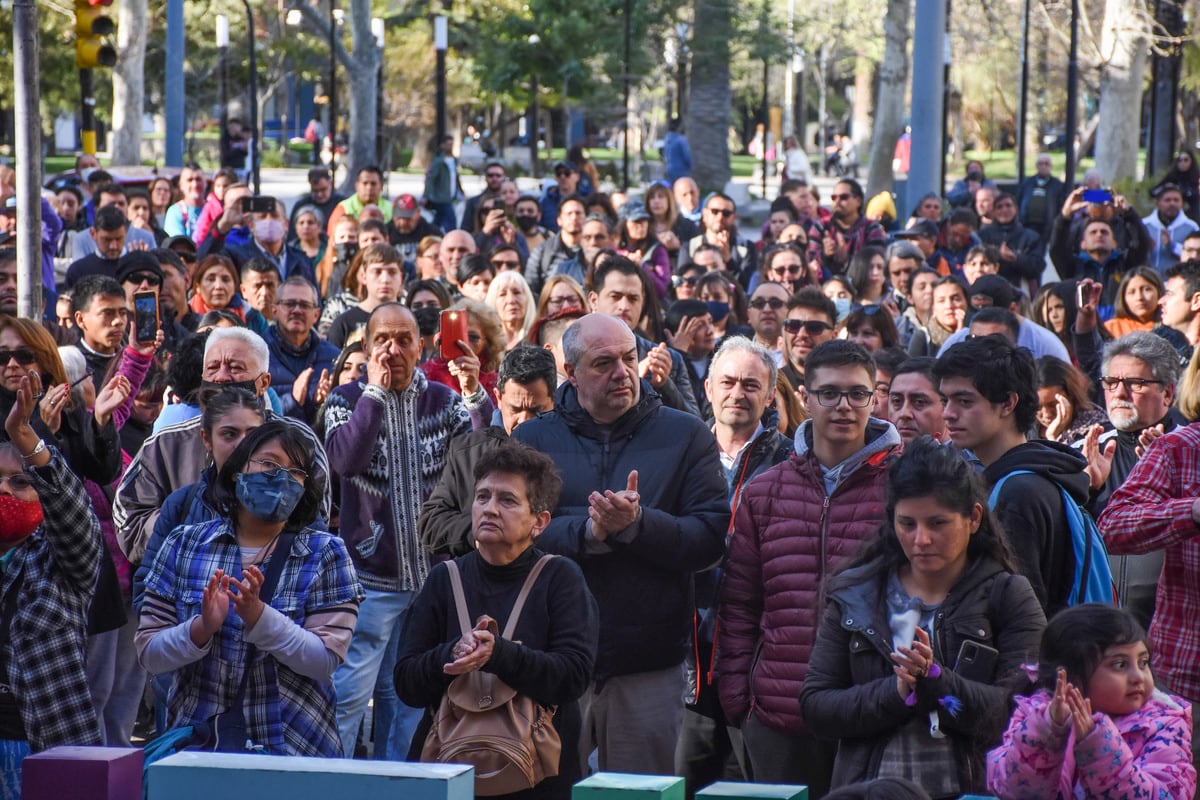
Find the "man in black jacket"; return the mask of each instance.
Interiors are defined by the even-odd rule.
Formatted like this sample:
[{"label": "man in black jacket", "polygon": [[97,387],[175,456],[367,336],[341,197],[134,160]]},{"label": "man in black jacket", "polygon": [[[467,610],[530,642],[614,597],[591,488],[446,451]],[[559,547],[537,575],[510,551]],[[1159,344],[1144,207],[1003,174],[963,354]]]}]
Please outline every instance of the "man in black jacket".
[{"label": "man in black jacket", "polygon": [[[1038,411],[1036,374],[1033,356],[1001,335],[994,334],[959,342],[941,354],[933,370],[945,403],[943,414],[948,434],[956,446],[970,450],[984,466],[984,478],[989,487],[1005,479],[994,506],[1022,568],[1049,617],[1065,605],[1073,584],[1074,560],[1060,486],[1078,503],[1086,502],[1088,481],[1083,457],[1071,447],[1044,440],[1027,441]],[[1017,470],[1033,474],[1009,475]]]},{"label": "man in black jacket", "polygon": [[1014,198],[1005,192],[996,197],[992,210],[994,222],[981,228],[978,235],[982,243],[996,246],[1000,252],[1000,275],[1019,287],[1024,279],[1036,282],[1040,279],[1045,266],[1043,253],[1044,249],[1037,232],[1026,228],[1017,219],[1017,208]]},{"label": "man in black jacket", "polygon": [[638,378],[638,346],[627,324],[603,314],[589,314],[566,329],[563,341],[569,383],[559,388],[554,411],[518,426],[512,437],[552,456],[564,477],[564,488],[551,522],[538,541],[541,549],[574,558],[580,565],[600,608],[600,644],[593,683],[580,702],[583,711],[582,754],[598,747],[600,770],[670,775],[683,715],[684,657],[688,641],[693,573],[713,566],[721,557],[729,523],[728,492],[714,438],[698,418],[665,407],[648,382]]},{"label": "man in black jacket", "polygon": [[508,352],[500,365],[495,397],[502,422],[452,439],[447,449],[446,462],[440,481],[422,507],[418,523],[418,536],[423,546],[432,553],[441,553],[457,556],[469,553],[474,547],[471,510],[475,466],[485,452],[507,441],[516,426],[553,409],[557,378],[554,356],[548,349],[522,345]]}]

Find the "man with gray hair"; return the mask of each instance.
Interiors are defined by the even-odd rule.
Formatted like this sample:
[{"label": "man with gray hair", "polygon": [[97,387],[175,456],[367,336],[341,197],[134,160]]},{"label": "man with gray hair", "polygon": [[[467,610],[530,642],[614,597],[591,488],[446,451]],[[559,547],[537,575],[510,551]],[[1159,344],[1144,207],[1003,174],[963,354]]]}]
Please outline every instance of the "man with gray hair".
[{"label": "man with gray hair", "polygon": [[[132,565],[140,562],[164,501],[175,489],[197,482],[209,458],[201,438],[201,416],[197,416],[168,426],[150,436],[129,465],[117,490],[114,506],[114,522],[120,547]],[[246,388],[261,398],[271,383],[269,348],[261,336],[245,328],[214,328],[205,344],[200,388],[218,389],[227,386]],[[321,515],[327,521],[330,512],[329,473],[326,454],[321,442],[307,425],[300,421],[275,415],[268,409],[265,421],[279,420],[295,426],[309,439],[315,454],[314,478],[323,496]]]},{"label": "man with gray hair", "polygon": [[[778,432],[778,414],[774,407],[778,370],[772,350],[743,336],[727,336],[713,355],[704,385],[712,410],[714,435],[729,491],[728,497],[731,508],[735,505],[743,486],[764,471],[785,460],[794,451],[793,441]],[[725,778],[745,779],[725,772],[731,753],[745,771],[744,749],[739,731],[728,724],[720,707],[717,686],[720,677],[711,668],[716,615],[717,572],[709,571],[695,576],[696,613],[693,633],[695,645],[688,653],[689,682],[683,726],[676,754],[676,774],[684,776],[691,790]]]},{"label": "man with gray hair", "polygon": [[925,256],[919,247],[911,241],[900,239],[889,245],[886,251],[886,268],[888,280],[891,287],[891,296],[902,313],[911,304],[910,291],[912,274],[925,263]]},{"label": "man with gray hair", "polygon": [[[1177,351],[1164,339],[1147,331],[1136,331],[1109,343],[1104,351],[1100,381],[1112,430],[1104,431],[1098,424],[1092,427],[1085,438],[1076,444],[1087,458],[1091,497],[1089,508],[1098,519],[1113,492],[1122,485],[1149,444],[1164,434],[1188,422],[1173,406],[1180,369]],[[1163,561],[1162,551],[1113,558],[1113,569],[1122,603],[1147,627],[1154,609],[1155,592]]]},{"label": "man with gray hair", "polygon": [[577,560],[600,607],[599,649],[591,685],[580,701],[583,719],[579,750],[583,757],[598,747],[600,770],[670,775],[683,716],[684,661],[692,625],[692,575],[720,561],[729,524],[728,490],[712,435],[697,417],[666,407],[647,381],[638,377],[638,345],[628,325],[615,317],[593,312],[567,327],[562,340],[568,382],[557,389],[554,411],[524,422],[513,430],[511,438],[551,455],[564,478],[563,490],[549,526],[538,538],[539,548]]}]

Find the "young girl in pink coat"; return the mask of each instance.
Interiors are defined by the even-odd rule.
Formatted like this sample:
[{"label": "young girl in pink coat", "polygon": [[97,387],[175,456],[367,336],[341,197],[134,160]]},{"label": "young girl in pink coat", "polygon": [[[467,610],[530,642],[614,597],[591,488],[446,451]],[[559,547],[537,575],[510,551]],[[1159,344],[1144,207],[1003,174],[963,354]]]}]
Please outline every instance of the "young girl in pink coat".
[{"label": "young girl in pink coat", "polygon": [[1128,800],[1193,797],[1197,779],[1191,753],[1192,717],[1190,704],[1178,697],[1155,689],[1145,632],[1127,611],[1099,604],[1087,604],[1063,610],[1050,621],[1043,635],[1038,678],[1040,690],[1028,697],[1016,697],[1016,708],[1000,746],[989,752],[987,760],[988,788],[1003,800],[1088,797]]}]

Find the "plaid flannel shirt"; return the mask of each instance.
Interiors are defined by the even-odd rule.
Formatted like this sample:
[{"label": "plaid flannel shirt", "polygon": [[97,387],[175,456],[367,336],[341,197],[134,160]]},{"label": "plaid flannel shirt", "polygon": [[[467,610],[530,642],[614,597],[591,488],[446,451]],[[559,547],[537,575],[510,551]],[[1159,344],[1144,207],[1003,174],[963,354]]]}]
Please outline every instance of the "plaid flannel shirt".
[{"label": "plaid flannel shirt", "polygon": [[1194,424],[1168,432],[1150,446],[1121,486],[1112,495],[1097,524],[1111,554],[1145,553],[1161,549],[1165,551],[1164,564],[1156,595],[1156,610],[1149,632],[1154,673],[1165,680],[1171,691],[1193,701],[1200,700],[1200,627],[1195,623],[1200,617],[1200,538],[1200,529],[1191,516],[1192,503],[1200,494],[1200,424]]},{"label": "plaid flannel shirt", "polygon": [[[258,649],[252,665],[243,706],[249,736],[271,754],[340,757],[342,753],[335,717],[335,698],[332,681],[318,681],[295,672]],[[242,563],[238,542],[227,520],[219,519],[195,525],[179,527],[171,533],[159,551],[146,579],[142,626],[164,629],[199,615],[203,592],[216,568],[241,581]],[[342,610],[355,614],[364,594],[342,540],[330,533],[307,527],[295,538],[270,605],[301,626],[314,614]],[[247,653],[242,620],[232,608],[221,629],[212,639],[207,655],[175,671],[169,704],[171,725],[177,726],[206,721],[228,708],[242,680]]]},{"label": "plaid flannel shirt", "polygon": [[51,462],[42,468],[26,468],[43,506],[44,520],[37,530],[17,548],[0,578],[0,598],[6,594],[19,574],[21,581],[10,629],[10,640],[2,655],[7,668],[6,682],[14,691],[32,750],[39,751],[58,745],[100,745],[102,738],[85,671],[86,622],[101,563],[101,529],[81,480],[69,469],[58,450],[50,446]]}]

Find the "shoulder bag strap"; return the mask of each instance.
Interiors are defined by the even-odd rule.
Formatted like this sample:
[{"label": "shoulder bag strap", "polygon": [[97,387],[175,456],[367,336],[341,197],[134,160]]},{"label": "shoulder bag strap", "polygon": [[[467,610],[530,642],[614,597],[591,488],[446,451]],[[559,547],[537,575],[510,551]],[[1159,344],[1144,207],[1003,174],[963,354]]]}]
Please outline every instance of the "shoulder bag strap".
[{"label": "shoulder bag strap", "polygon": [[[260,589],[259,598],[266,605],[270,605],[284,567],[297,534],[293,532],[286,532],[279,535],[276,547],[269,558],[264,576],[264,582]],[[240,709],[243,705],[251,667],[257,651],[255,645],[248,645],[242,678],[235,696],[231,699],[230,708]]]},{"label": "shoulder bag strap", "polygon": [[511,639],[524,605],[539,575],[551,559],[556,557],[550,553],[541,557],[531,570],[524,583],[514,605],[502,635],[506,639]]},{"label": "shoulder bag strap", "polygon": [[445,562],[447,567],[461,631],[463,635],[469,634],[472,630],[460,572],[455,561],[452,559]]}]

